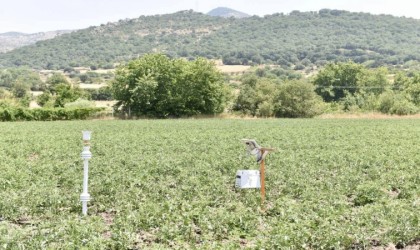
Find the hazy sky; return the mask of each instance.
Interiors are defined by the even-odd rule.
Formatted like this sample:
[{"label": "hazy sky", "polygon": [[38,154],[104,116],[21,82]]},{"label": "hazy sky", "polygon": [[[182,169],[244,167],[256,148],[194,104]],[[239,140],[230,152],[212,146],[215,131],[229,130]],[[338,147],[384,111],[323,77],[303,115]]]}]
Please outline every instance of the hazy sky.
[{"label": "hazy sky", "polygon": [[3,0],[0,6],[0,33],[11,31],[16,31],[28,33],[64,29],[80,29],[99,25],[103,23],[112,22],[127,18],[134,18],[145,15],[163,14],[192,9],[199,12],[206,13],[215,7],[227,7],[253,15],[261,16],[281,12],[287,14],[294,10],[305,11],[315,11],[324,8],[345,10],[359,12],[369,12],[375,14],[387,14],[410,17],[420,19],[420,0],[414,0],[175,0],[171,1],[166,0],[53,0]]}]

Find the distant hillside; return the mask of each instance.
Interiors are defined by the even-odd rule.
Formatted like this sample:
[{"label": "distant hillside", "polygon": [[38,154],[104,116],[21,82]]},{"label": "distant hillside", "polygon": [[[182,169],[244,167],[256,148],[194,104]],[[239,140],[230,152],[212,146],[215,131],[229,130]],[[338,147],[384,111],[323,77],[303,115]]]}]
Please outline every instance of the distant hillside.
[{"label": "distant hillside", "polygon": [[395,17],[388,15],[373,15],[365,13],[354,13],[346,11],[324,9],[317,12],[304,12],[294,11],[289,14],[275,14],[262,17],[254,16],[242,19],[215,17],[191,11],[183,11],[166,15],[144,16],[134,19],[128,19],[76,31],[5,53],[0,54],[0,66],[7,67],[26,65],[33,68],[54,69],[72,66],[93,66],[111,68],[116,63],[125,61],[152,52],[161,52],[173,57],[193,58],[198,56],[214,59],[223,59],[224,64],[241,64],[245,65],[262,63],[277,64],[298,69],[324,64],[328,61],[345,61],[350,59],[359,63],[364,63],[370,67],[403,64],[412,60],[420,61],[420,19]]},{"label": "distant hillside", "polygon": [[14,32],[0,33],[0,53],[12,50],[16,48],[17,48],[36,43],[38,41],[40,41],[53,38],[60,35],[71,32],[72,31],[64,30],[60,30],[58,31],[41,32],[39,33],[27,34],[18,32]]},{"label": "distant hillside", "polygon": [[242,18],[251,17],[248,14],[241,12],[228,8],[224,7],[219,7],[217,8],[216,8],[207,13],[207,15],[214,16],[222,17],[227,18],[231,17],[238,18]]}]

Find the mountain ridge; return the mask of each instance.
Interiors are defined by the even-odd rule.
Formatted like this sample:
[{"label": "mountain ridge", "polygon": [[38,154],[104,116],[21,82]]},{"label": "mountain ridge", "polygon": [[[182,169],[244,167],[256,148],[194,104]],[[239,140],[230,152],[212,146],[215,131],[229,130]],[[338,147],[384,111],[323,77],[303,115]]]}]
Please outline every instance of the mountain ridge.
[{"label": "mountain ridge", "polygon": [[189,10],[168,14],[147,16],[94,26],[46,40],[5,53],[0,54],[0,67],[12,67],[26,65],[33,68],[44,69],[54,69],[67,67],[86,66],[112,67],[116,63],[124,62],[147,53],[160,52],[172,57],[222,59],[225,64],[254,64],[267,63],[300,68],[322,65],[329,61],[340,61],[351,60],[374,67],[385,65],[401,65],[411,60],[420,60],[420,52],[418,48],[420,33],[420,20],[386,15],[374,15],[366,13],[357,13],[339,10],[323,9],[319,11],[306,12],[294,11],[288,14],[279,13],[262,17],[254,16],[246,18],[227,18],[211,16]]},{"label": "mountain ridge", "polygon": [[236,18],[246,18],[252,16],[250,15],[230,8],[224,7],[218,7],[214,9],[213,9],[206,14],[212,16],[217,16],[227,18],[233,17]]}]

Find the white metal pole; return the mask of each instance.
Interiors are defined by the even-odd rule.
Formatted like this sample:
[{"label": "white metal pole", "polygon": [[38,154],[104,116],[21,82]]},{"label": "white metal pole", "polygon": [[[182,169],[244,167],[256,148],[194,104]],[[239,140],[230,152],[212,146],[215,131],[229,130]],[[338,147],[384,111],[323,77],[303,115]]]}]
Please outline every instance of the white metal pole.
[{"label": "white metal pole", "polygon": [[90,195],[88,192],[88,162],[90,158],[91,160],[92,155],[90,151],[89,140],[90,142],[90,131],[83,131],[83,138],[84,144],[83,151],[81,155],[81,156],[84,161],[84,168],[83,187],[83,191],[81,195],[80,194],[80,199],[82,203],[82,212],[85,217],[87,214],[87,202],[90,201]]},{"label": "white metal pole", "polygon": [[87,215],[87,203],[90,199],[90,195],[88,192],[88,159],[84,159],[84,170],[83,187],[83,191],[80,197],[80,198],[82,202],[82,211],[83,215]]},{"label": "white metal pole", "polygon": [[88,193],[88,159],[85,159],[84,162],[84,172],[83,189],[83,193]]}]

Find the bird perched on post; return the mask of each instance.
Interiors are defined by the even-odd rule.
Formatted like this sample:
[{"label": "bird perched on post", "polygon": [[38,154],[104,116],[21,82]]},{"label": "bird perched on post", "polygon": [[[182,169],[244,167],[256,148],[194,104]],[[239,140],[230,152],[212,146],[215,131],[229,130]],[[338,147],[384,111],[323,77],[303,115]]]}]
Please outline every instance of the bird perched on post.
[{"label": "bird perched on post", "polygon": [[[256,155],[257,163],[260,163],[265,157],[268,153],[268,150],[262,150],[262,149],[255,140],[251,139],[242,139],[242,140],[245,144],[247,148],[248,153],[254,155]],[[263,151],[265,152],[262,152]]]}]

